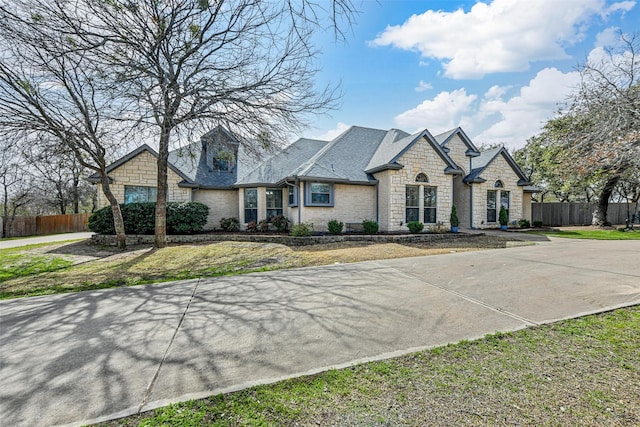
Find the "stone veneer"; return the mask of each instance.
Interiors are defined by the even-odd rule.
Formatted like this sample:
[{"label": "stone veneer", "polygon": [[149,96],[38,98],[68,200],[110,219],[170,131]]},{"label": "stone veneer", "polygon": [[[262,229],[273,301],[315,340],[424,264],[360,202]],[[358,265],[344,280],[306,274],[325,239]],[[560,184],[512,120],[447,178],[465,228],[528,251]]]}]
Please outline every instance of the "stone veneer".
[{"label": "stone veneer", "polygon": [[[120,203],[124,203],[125,185],[157,187],[157,158],[147,151],[144,151],[110,172],[109,176],[112,180],[110,187],[115,197]],[[168,195],[167,200],[180,202],[191,201],[191,189],[178,187],[178,183],[182,181],[181,177],[170,169],[167,174],[168,184]],[[101,184],[98,184],[98,207],[108,206],[109,204],[102,190]]]},{"label": "stone veneer", "polygon": [[[444,169],[448,166],[425,139],[420,139],[408,151],[401,156],[398,162],[405,166],[399,170],[389,170],[374,175],[380,182],[380,225],[382,231],[407,231],[406,222],[406,185],[413,185],[437,187],[437,200],[436,221],[448,226],[452,202],[453,187],[452,180],[452,175],[444,174]],[[429,179],[429,183],[418,183],[414,180],[419,173],[425,173]],[[420,209],[420,219],[423,219],[423,192],[421,188],[419,205]]]},{"label": "stone veneer", "polygon": [[[516,221],[523,218],[523,196],[524,192],[522,187],[517,185],[519,179],[503,155],[499,155],[493,161],[483,172],[481,176],[487,181],[479,184],[473,184],[474,199],[473,216],[473,220],[475,228],[494,228],[499,226],[499,222],[487,223],[486,209],[487,195],[488,190],[506,191],[510,192],[509,222]],[[504,184],[504,188],[494,188],[494,184],[497,180],[501,180]],[[497,220],[500,207],[500,194],[497,194],[497,211],[496,218]]]}]

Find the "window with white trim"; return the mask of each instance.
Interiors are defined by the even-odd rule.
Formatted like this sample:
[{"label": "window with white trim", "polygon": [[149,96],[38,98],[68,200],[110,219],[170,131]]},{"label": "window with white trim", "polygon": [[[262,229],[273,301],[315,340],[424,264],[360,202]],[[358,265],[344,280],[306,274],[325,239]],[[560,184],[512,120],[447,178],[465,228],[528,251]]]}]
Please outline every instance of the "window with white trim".
[{"label": "window with white trim", "polygon": [[435,224],[437,217],[437,188],[425,186],[424,189],[424,218],[423,222],[426,224]]},{"label": "window with white trim", "polygon": [[497,199],[497,191],[493,190],[488,190],[487,193],[486,214],[488,223],[493,223],[497,222],[497,215],[496,211]]},{"label": "window with white trim", "polygon": [[288,206],[291,207],[297,207],[298,205],[298,187],[296,186],[288,186]]},{"label": "window with white trim", "polygon": [[507,215],[507,217],[509,217],[510,197],[510,192],[508,191],[501,191],[500,194],[500,206],[505,208]]},{"label": "window with white trim", "polygon": [[410,185],[406,185],[406,209],[405,222],[419,221],[419,196],[420,186]]}]

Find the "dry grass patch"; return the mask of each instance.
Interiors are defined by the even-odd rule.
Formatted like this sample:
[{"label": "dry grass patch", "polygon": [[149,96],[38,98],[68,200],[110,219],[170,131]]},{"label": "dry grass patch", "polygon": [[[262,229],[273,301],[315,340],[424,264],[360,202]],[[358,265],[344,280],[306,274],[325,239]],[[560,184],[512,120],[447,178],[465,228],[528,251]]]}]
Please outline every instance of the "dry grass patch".
[{"label": "dry grass patch", "polygon": [[505,247],[508,243],[507,239],[485,236],[471,238],[405,245],[396,243],[374,244],[363,242],[347,242],[291,248],[284,245],[272,243],[228,242],[192,245],[176,245],[158,250],[148,247],[135,247],[125,252],[81,242],[69,244],[57,244],[19,251],[20,260],[41,257],[66,260],[63,268],[38,274],[16,275],[0,281],[0,298],[41,295],[65,292],[142,284],[154,282],[217,276],[289,268],[354,262],[370,260],[432,255],[453,252]]}]

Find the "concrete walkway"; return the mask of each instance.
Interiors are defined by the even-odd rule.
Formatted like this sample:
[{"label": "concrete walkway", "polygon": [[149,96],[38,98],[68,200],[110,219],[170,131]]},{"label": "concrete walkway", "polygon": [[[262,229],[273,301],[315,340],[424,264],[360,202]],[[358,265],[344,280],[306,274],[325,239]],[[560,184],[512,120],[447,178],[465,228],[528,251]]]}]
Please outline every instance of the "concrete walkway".
[{"label": "concrete walkway", "polygon": [[95,233],[91,232],[79,232],[77,233],[68,233],[42,236],[30,237],[7,240],[0,240],[0,249],[5,249],[19,247],[36,244],[45,243],[61,242],[64,241],[80,239],[88,239]]},{"label": "concrete walkway", "polygon": [[420,349],[577,316],[640,303],[640,241],[600,241],[555,239],[532,246],[311,268],[23,299],[0,301],[0,425],[13,426],[83,424],[124,415],[179,401],[374,359],[385,358]]}]

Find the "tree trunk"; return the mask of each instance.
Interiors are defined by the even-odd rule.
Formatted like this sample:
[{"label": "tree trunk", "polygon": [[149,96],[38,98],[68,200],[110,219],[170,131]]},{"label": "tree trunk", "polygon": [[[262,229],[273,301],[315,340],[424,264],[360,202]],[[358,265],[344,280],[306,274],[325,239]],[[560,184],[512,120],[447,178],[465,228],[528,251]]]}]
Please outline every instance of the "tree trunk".
[{"label": "tree trunk", "polygon": [[603,189],[598,198],[598,203],[592,217],[592,225],[595,226],[601,226],[599,227],[610,225],[607,220],[607,213],[609,201],[612,194],[616,186],[620,179],[620,175],[615,175],[607,179]]},{"label": "tree trunk", "polygon": [[170,129],[163,128],[160,138],[157,167],[157,192],[155,226],[155,248],[163,248],[167,246],[166,235],[166,213],[168,186],[167,179],[168,152]]},{"label": "tree trunk", "polygon": [[101,183],[104,194],[110,204],[113,214],[115,231],[116,231],[117,246],[120,251],[126,249],[126,237],[124,223],[120,206],[117,200],[110,189],[109,179],[105,172],[104,174],[101,174]]},{"label": "tree trunk", "polygon": [[73,179],[73,188],[72,192],[73,204],[73,210],[75,214],[79,214],[79,187],[80,181],[79,177],[74,174]]}]

